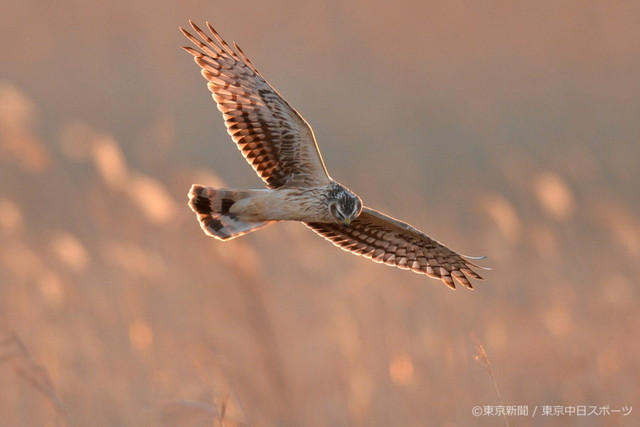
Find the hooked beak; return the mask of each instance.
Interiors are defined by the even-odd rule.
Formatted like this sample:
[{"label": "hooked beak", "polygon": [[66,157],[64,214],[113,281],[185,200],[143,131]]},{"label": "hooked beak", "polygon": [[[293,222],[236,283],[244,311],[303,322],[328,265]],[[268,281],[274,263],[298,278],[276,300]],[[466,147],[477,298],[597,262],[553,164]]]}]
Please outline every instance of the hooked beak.
[{"label": "hooked beak", "polygon": [[349,227],[352,220],[351,217],[345,217],[343,221],[346,226]]}]

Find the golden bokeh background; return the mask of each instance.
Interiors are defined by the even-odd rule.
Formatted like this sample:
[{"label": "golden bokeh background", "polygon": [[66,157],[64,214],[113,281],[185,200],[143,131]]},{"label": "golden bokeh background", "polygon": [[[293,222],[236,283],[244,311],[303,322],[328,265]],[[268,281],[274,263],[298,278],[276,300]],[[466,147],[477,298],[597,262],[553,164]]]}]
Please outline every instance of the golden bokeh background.
[{"label": "golden bokeh background", "polygon": [[[165,2],[4,0],[0,21],[0,413],[1,425],[141,426],[146,425],[356,425],[502,425],[502,417],[471,415],[473,406],[525,405],[529,407],[589,405],[636,408],[630,415],[539,417],[508,417],[511,425],[636,425],[640,408],[640,324],[638,280],[640,261],[640,3],[619,0],[453,1],[197,1]],[[299,224],[280,223],[226,244],[204,237],[185,201],[191,183],[259,188],[262,184],[230,141],[197,67],[178,46],[186,43],[177,26],[209,20],[227,40],[236,40],[265,76],[312,124],[331,173],[373,207],[403,219],[465,254],[489,256],[484,264],[493,268],[475,290],[451,291],[434,280],[344,254]]]}]

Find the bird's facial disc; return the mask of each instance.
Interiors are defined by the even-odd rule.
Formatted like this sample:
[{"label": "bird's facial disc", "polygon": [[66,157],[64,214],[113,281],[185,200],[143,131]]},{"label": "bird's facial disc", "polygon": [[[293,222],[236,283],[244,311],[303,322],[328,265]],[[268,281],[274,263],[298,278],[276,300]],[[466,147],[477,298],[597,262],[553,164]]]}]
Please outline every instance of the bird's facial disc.
[{"label": "bird's facial disc", "polygon": [[329,205],[330,211],[332,215],[338,222],[342,222],[345,226],[350,226],[351,222],[358,217],[362,209],[362,204],[358,196],[351,193],[343,193],[336,199],[331,201]]}]

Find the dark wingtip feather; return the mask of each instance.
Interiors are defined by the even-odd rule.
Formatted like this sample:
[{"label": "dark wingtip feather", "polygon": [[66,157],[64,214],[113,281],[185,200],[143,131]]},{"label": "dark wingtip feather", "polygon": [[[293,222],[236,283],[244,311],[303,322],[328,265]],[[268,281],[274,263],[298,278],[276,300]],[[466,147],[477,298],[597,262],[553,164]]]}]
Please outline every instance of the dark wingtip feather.
[{"label": "dark wingtip feather", "polygon": [[194,21],[190,20],[189,19],[189,23],[194,30],[198,32],[202,32],[202,31],[197,25]]},{"label": "dark wingtip feather", "polygon": [[440,280],[451,289],[454,290],[456,289],[456,285],[451,276],[444,276],[444,275],[440,277]]},{"label": "dark wingtip feather", "polygon": [[191,40],[193,40],[195,37],[186,29],[182,27],[179,27],[180,30],[183,34],[184,35]]},{"label": "dark wingtip feather", "polygon": [[197,57],[202,56],[202,54],[193,48],[188,46],[180,46],[180,48],[181,48],[192,55]]}]

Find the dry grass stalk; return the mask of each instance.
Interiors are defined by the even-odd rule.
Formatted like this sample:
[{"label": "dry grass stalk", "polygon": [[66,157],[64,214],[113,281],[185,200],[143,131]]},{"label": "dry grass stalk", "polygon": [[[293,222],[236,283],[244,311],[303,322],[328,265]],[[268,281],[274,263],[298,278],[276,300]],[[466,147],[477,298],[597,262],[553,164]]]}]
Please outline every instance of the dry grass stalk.
[{"label": "dry grass stalk", "polygon": [[[487,353],[484,347],[477,337],[474,333],[470,334],[470,335],[475,344],[477,354],[473,356],[476,361],[480,361],[484,366],[488,372],[492,380],[493,385],[496,395],[501,406],[504,406],[504,403],[500,393],[498,385],[492,369],[490,361]],[[506,425],[508,427],[509,423],[506,414],[503,413],[503,417]]]},{"label": "dry grass stalk", "polygon": [[34,361],[26,346],[15,332],[11,332],[8,337],[0,341],[0,363],[5,362],[11,362],[13,368],[17,375],[46,397],[52,405],[58,415],[66,419],[67,415],[65,407],[62,401],[56,392],[47,370],[44,366],[39,364]]}]

